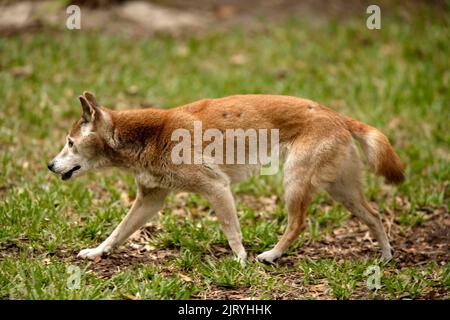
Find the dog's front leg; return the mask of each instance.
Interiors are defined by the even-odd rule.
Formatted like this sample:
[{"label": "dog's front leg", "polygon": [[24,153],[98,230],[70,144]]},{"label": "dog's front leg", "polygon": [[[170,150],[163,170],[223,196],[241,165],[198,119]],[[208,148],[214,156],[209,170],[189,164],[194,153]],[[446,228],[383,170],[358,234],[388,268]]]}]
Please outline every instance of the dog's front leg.
[{"label": "dog's front leg", "polygon": [[203,194],[209,201],[214,209],[231,248],[236,255],[239,262],[244,266],[246,262],[247,254],[242,243],[242,237],[241,230],[235,206],[235,203],[229,186],[221,186],[216,188],[212,188]]},{"label": "dog's front leg", "polygon": [[94,259],[97,257],[108,253],[116,247],[123,243],[126,239],[142,226],[155,214],[162,208],[165,198],[168,193],[168,190],[157,188],[149,189],[139,185],[136,199],[132,207],[124,218],[107,239],[101,243],[98,247],[85,249],[79,252],[78,257],[83,258]]}]

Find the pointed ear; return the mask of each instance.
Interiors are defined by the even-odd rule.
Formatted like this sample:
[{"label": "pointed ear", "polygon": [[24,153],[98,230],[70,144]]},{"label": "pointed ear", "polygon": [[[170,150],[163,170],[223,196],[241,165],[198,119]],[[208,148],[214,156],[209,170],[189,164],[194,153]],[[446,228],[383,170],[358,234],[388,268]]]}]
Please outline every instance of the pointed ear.
[{"label": "pointed ear", "polygon": [[80,100],[83,111],[82,117],[85,121],[89,122],[93,122],[95,118],[96,111],[95,108],[90,105],[87,99],[83,96],[79,96],[79,100]]},{"label": "pointed ear", "polygon": [[96,108],[100,108],[100,105],[97,101],[95,97],[91,92],[85,91],[84,90],[83,95],[88,101],[92,107]]}]

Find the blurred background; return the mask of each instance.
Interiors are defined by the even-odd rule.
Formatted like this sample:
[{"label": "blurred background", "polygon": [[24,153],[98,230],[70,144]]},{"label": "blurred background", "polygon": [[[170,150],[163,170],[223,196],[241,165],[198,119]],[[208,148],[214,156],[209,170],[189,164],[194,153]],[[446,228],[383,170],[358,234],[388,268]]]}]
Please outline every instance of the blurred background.
[{"label": "blurred background", "polygon": [[[308,19],[347,19],[357,16],[362,18],[371,2],[362,0],[336,0],[332,1],[314,0],[250,0],[246,1],[232,0],[195,0],[191,1],[173,0],[143,0],[139,1],[117,0],[82,0],[30,1],[4,0],[0,3],[2,7],[0,17],[0,32],[8,34],[10,33],[53,28],[59,30],[64,27],[67,16],[66,8],[73,4],[80,6],[83,11],[83,30],[98,30],[106,32],[136,34],[148,36],[157,32],[179,35],[201,30],[209,30],[213,28],[237,25],[248,27],[269,21],[296,17]],[[444,14],[448,7],[446,1],[440,0],[423,1],[417,0],[398,1],[392,0],[382,0],[375,3],[382,9],[384,17],[393,15],[397,15],[407,18],[424,10],[431,9]]]}]

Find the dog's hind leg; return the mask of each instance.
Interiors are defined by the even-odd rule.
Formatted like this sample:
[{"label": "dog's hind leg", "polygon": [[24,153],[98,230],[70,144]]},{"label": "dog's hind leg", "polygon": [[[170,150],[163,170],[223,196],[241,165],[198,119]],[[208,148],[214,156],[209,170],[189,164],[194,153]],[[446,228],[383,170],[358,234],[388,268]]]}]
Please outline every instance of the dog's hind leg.
[{"label": "dog's hind leg", "polygon": [[356,151],[354,146],[352,146],[348,155],[343,164],[339,175],[336,180],[325,187],[326,191],[330,194],[332,198],[339,202],[348,210],[363,221],[368,227],[373,236],[377,239],[382,251],[382,258],[388,260],[392,259],[391,247],[389,241],[378,212],[372,208],[363,195],[363,190],[361,180],[361,162]]},{"label": "dog's hind leg", "polygon": [[294,240],[297,239],[300,233],[305,226],[308,203],[309,204],[314,193],[315,188],[311,183],[311,174],[313,169],[308,165],[309,159],[300,154],[292,153],[288,158],[285,165],[284,174],[285,196],[286,208],[288,212],[288,223],[284,233],[274,248],[257,256],[257,260],[271,263],[283,254]]},{"label": "dog's hind leg", "polygon": [[168,193],[166,189],[154,188],[150,189],[139,185],[136,199],[132,207],[124,218],[107,239],[101,243],[98,247],[85,249],[79,252],[78,257],[92,259],[108,253],[116,247],[123,243],[125,240],[141,227],[155,214],[163,207],[164,200]]}]

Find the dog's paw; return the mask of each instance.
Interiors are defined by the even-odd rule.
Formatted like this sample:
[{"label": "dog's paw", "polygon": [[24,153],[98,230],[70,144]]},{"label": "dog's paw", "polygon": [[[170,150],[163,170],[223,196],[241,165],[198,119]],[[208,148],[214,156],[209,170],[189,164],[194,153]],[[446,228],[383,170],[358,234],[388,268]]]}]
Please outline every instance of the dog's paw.
[{"label": "dog's paw", "polygon": [[78,254],[77,257],[84,259],[88,259],[93,260],[98,257],[100,257],[107,253],[102,247],[99,247],[95,248],[89,248],[81,250]]},{"label": "dog's paw", "polygon": [[382,253],[382,257],[381,258],[384,264],[387,264],[393,259],[392,250],[390,249],[386,250],[385,249]]},{"label": "dog's paw", "polygon": [[247,262],[247,255],[244,251],[244,253],[236,257],[236,260],[240,263],[241,267],[245,267]]},{"label": "dog's paw", "polygon": [[273,262],[277,259],[282,255],[280,253],[272,249],[272,250],[267,251],[262,253],[256,257],[257,260],[261,262],[273,263]]}]

